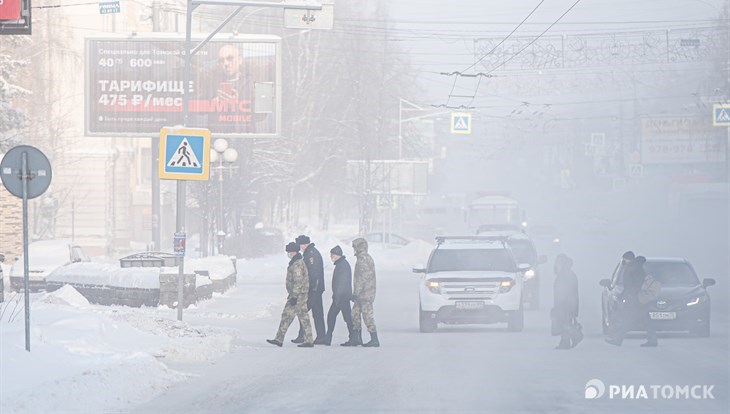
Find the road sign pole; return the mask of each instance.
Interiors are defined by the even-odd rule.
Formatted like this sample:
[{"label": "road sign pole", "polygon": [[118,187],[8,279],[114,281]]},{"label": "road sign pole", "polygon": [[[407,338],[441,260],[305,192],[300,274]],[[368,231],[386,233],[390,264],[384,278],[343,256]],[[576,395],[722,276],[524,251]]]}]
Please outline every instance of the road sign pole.
[{"label": "road sign pole", "polygon": [[30,309],[29,286],[29,250],[28,246],[29,242],[28,231],[28,180],[30,177],[30,172],[28,166],[28,155],[26,151],[21,152],[21,168],[20,172],[22,185],[23,231],[24,261],[23,259],[24,269],[24,290],[25,312],[25,345],[26,351],[30,352]]}]

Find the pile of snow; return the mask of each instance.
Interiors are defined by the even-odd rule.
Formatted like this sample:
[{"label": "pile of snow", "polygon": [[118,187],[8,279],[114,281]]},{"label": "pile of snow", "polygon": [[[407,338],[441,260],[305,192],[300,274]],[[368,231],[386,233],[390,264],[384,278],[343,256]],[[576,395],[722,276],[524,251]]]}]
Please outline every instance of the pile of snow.
[{"label": "pile of snow", "polygon": [[95,412],[123,411],[153,397],[178,382],[187,379],[189,375],[169,369],[165,362],[186,364],[213,360],[230,351],[233,333],[220,328],[193,326],[175,320],[175,312],[154,308],[144,309],[90,305],[69,285],[48,294],[33,294],[31,308],[31,353],[24,351],[25,336],[21,297],[0,305],[0,360],[2,364],[0,371],[0,413],[87,412],[91,406]]},{"label": "pile of snow", "polygon": [[90,262],[80,262],[58,268],[46,277],[47,282],[110,286],[125,288],[154,289],[159,289],[159,277],[160,269],[152,267],[121,268],[118,266],[110,264]]},{"label": "pile of snow", "polygon": [[79,308],[84,308],[89,306],[90,302],[74,288],[70,285],[64,285],[63,287],[53,292],[45,294],[42,300],[44,303],[65,305],[66,306],[71,306]]},{"label": "pile of snow", "polygon": [[236,273],[231,257],[227,256],[211,256],[209,257],[194,259],[196,258],[186,258],[184,267],[186,272],[203,271],[208,271],[211,280],[223,280]]}]

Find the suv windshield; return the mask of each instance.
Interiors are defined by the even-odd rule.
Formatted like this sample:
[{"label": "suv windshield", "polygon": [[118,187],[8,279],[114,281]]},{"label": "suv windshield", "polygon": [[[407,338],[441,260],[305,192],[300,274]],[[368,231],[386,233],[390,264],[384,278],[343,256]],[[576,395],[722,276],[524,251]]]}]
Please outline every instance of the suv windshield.
[{"label": "suv windshield", "polygon": [[513,272],[517,270],[513,259],[508,250],[504,249],[465,249],[461,250],[443,249],[436,249],[429,262],[428,269],[428,273],[432,273],[444,271],[498,271]]},{"label": "suv windshield", "polygon": [[697,277],[689,265],[685,263],[657,262],[648,262],[643,266],[646,272],[646,273],[651,275],[656,279],[664,286],[696,286],[700,284]]}]

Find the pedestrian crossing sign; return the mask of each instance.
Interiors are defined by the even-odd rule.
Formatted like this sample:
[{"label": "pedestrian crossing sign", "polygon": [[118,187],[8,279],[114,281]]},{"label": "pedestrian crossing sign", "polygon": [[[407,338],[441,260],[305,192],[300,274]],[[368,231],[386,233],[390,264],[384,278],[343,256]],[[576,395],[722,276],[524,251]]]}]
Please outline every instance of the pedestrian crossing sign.
[{"label": "pedestrian crossing sign", "polygon": [[204,181],[209,179],[210,148],[210,133],[209,129],[174,127],[165,127],[160,130],[160,154],[158,166],[160,179],[185,180],[195,180]]},{"label": "pedestrian crossing sign", "polygon": [[451,113],[451,134],[471,134],[471,113]]},{"label": "pedestrian crossing sign", "polygon": [[730,127],[730,104],[714,104],[713,107],[713,126],[723,126]]}]

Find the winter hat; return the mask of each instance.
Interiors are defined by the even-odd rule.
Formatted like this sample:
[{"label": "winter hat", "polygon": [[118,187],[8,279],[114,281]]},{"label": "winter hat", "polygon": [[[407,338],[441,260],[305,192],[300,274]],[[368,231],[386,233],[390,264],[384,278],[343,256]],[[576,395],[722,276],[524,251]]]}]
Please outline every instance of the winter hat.
[{"label": "winter hat", "polygon": [[300,248],[298,244],[294,242],[291,242],[287,244],[285,248],[286,250],[286,252],[299,252]]},{"label": "winter hat", "polygon": [[305,235],[299,235],[295,240],[296,243],[300,245],[305,244],[310,244],[310,242],[311,242],[309,237]]},{"label": "winter hat", "polygon": [[337,245],[330,250],[330,253],[335,255],[342,256],[343,256],[343,252],[342,248],[338,245]]},{"label": "winter hat", "polygon": [[633,251],[626,251],[622,256],[623,259],[628,260],[630,261],[635,259],[635,255]]}]

